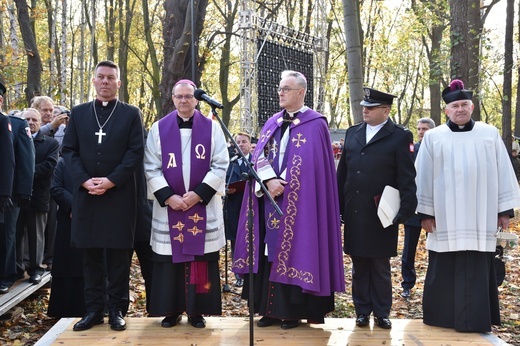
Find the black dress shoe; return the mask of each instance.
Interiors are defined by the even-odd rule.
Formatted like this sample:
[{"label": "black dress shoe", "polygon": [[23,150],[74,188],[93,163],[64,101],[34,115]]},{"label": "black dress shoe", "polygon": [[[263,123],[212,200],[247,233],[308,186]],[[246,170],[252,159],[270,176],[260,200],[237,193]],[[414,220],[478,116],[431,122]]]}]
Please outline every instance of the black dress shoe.
[{"label": "black dress shoe", "polygon": [[260,327],[267,327],[279,322],[280,320],[276,318],[265,316],[264,316],[257,322],[257,326]]},{"label": "black dress shoe", "polygon": [[411,290],[408,288],[403,288],[403,291],[401,293],[401,297],[406,299],[410,298],[411,294]]},{"label": "black dress shoe", "polygon": [[169,328],[174,326],[178,324],[181,321],[182,317],[182,313],[181,313],[174,315],[165,317],[162,321],[161,324],[161,326],[165,328]]},{"label": "black dress shoe", "polygon": [[123,318],[121,311],[115,310],[109,312],[109,323],[111,327],[112,330],[121,331],[126,329],[126,323],[124,319]]},{"label": "black dress shoe", "polygon": [[301,320],[282,320],[281,327],[283,329],[290,329],[295,328],[299,326],[301,322]]},{"label": "black dress shoe", "polygon": [[359,327],[363,327],[368,325],[369,323],[369,316],[362,314],[361,314],[357,316],[356,321],[356,325]]},{"label": "black dress shoe", "polygon": [[103,314],[100,312],[88,312],[82,319],[73,326],[73,330],[76,331],[80,331],[87,330],[93,327],[94,325],[103,324],[104,320],[103,319]]},{"label": "black dress shoe", "polygon": [[385,329],[391,329],[392,325],[392,324],[389,318],[385,317],[374,317],[375,324],[379,327]]},{"label": "black dress shoe", "polygon": [[244,283],[244,279],[242,278],[237,278],[236,281],[235,286],[238,287],[243,287]]},{"label": "black dress shoe", "polygon": [[3,294],[8,293],[10,287],[6,285],[2,284],[0,284],[0,294]]},{"label": "black dress shoe", "polygon": [[33,274],[35,275],[31,275],[29,279],[29,282],[33,284],[39,284],[41,281],[41,275],[39,274]]},{"label": "black dress shoe", "polygon": [[204,318],[200,315],[194,315],[188,317],[188,320],[193,327],[198,328],[205,328],[206,324],[206,322]]}]

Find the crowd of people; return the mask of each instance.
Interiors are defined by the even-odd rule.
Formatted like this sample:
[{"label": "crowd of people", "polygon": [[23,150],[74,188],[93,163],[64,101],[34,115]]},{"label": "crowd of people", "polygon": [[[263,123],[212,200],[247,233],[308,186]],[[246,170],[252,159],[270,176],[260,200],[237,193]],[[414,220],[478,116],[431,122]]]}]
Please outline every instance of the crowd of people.
[{"label": "crowd of people", "polygon": [[[97,97],[68,110],[45,95],[33,98],[30,108],[0,118],[0,153],[3,164],[0,175],[0,293],[7,293],[15,282],[23,277],[36,285],[45,270],[50,270],[53,278],[47,315],[55,317],[81,317],[72,330],[85,331],[107,320],[112,330],[126,330],[125,316],[129,306],[129,278],[132,255],[136,252],[146,289],[146,308],[149,316],[162,317],[161,326],[168,329],[178,324],[184,315],[194,328],[206,327],[205,315],[221,315],[220,250],[229,244],[235,284],[260,316],[256,324],[261,328],[278,325],[283,329],[297,328],[301,323],[322,324],[326,315],[334,310],[334,295],[351,287],[358,328],[367,327],[372,316],[376,327],[391,329],[392,285],[390,258],[396,256],[400,224],[404,224],[404,247],[402,255],[402,298],[409,298],[416,281],[415,252],[422,229],[427,233],[428,266],[423,297],[424,323],[465,332],[491,332],[491,326],[500,324],[495,258],[497,228],[506,229],[520,202],[520,191],[511,160],[496,127],[472,120],[472,93],[457,79],[442,92],[448,122],[437,126],[429,117],[417,121],[418,141],[414,143],[412,132],[390,119],[395,95],[364,87],[363,122],[350,127],[341,141],[331,142],[326,116],[306,106],[307,78],[298,71],[283,71],[277,89],[281,111],[269,118],[256,138],[245,132],[236,133],[230,146],[220,125],[197,110],[196,83],[185,78],[176,82],[171,92],[175,110],[152,124],[149,132],[143,127],[141,110],[116,98],[121,84],[118,64],[107,60],[97,63],[92,81]],[[352,282],[345,282],[343,253],[352,260]],[[380,214],[385,203],[393,208],[388,224]],[[384,192],[389,187],[399,190],[399,199],[389,200]],[[0,83],[0,111],[7,88]]]}]

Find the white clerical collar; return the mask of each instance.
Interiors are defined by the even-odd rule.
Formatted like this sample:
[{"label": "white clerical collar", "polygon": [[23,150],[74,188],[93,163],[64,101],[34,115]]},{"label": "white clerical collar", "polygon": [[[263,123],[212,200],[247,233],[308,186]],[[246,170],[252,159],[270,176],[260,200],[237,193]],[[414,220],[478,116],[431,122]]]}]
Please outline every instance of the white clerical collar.
[{"label": "white clerical collar", "polygon": [[291,118],[297,113],[302,113],[306,111],[309,107],[308,107],[304,105],[301,108],[293,112],[288,112],[286,108],[286,112]]}]

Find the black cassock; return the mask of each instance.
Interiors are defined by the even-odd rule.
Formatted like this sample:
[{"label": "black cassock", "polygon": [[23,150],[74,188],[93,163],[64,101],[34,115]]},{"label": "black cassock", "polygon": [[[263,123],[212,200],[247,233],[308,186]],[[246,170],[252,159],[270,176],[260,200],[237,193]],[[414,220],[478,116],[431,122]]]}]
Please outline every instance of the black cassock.
[{"label": "black cassock", "polygon": [[[84,103],[73,108],[63,143],[63,156],[73,181],[73,198],[72,211],[71,246],[83,249],[85,292],[86,307],[88,312],[102,312],[105,307],[104,295],[108,293],[108,310],[113,311],[121,311],[124,315],[128,307],[128,279],[136,226],[137,204],[136,182],[137,170],[143,163],[144,147],[143,127],[139,108],[114,100],[104,106],[96,99],[96,112],[93,107],[93,102]],[[94,177],[107,177],[115,186],[101,195],[91,195],[80,185]],[[104,279],[103,272],[106,267],[107,287],[103,285]]]},{"label": "black cassock", "polygon": [[[84,103],[73,108],[63,143],[63,156],[74,183],[74,196],[72,210],[73,216],[71,241],[74,246],[80,248],[133,248],[137,205],[136,196],[136,169],[143,163],[144,143],[142,122],[139,108],[114,100],[98,112],[99,122],[103,127],[102,131],[105,135],[99,136],[100,129],[95,117],[92,102]],[[92,177],[106,177],[116,185],[101,196],[91,195],[80,185]],[[106,122],[116,102],[117,106],[110,119]]]}]

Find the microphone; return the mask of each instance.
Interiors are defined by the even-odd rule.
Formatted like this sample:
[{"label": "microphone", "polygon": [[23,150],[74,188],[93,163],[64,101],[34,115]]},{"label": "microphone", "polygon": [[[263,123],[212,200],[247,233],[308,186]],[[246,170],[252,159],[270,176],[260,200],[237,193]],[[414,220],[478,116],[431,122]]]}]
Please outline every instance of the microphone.
[{"label": "microphone", "polygon": [[206,101],[210,106],[221,109],[225,107],[217,101],[206,94],[206,92],[200,89],[196,89],[198,90],[195,90],[194,95],[195,98],[200,101]]}]

